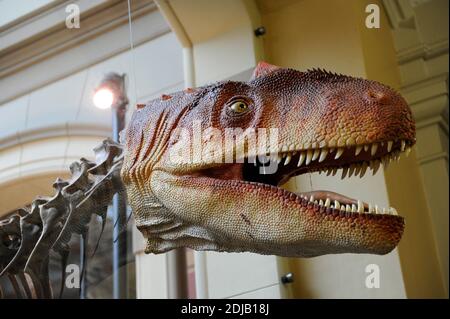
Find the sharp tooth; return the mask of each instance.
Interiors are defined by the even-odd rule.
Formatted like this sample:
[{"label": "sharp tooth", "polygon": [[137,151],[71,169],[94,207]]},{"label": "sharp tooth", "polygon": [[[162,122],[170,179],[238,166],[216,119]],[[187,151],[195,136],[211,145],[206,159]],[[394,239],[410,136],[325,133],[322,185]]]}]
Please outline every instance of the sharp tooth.
[{"label": "sharp tooth", "polygon": [[379,209],[377,205],[375,205],[374,211],[375,209],[375,214],[380,214],[380,213]]},{"label": "sharp tooth", "polygon": [[391,152],[393,144],[393,141],[388,141],[387,144],[387,151],[390,152]]},{"label": "sharp tooth", "polygon": [[371,203],[369,203],[368,213],[373,213],[373,208]]},{"label": "sharp tooth", "polygon": [[388,155],[384,157],[383,156],[382,162],[383,160],[383,165],[385,170],[388,168],[390,160],[389,156]]},{"label": "sharp tooth", "polygon": [[368,166],[367,162],[363,162],[363,164],[361,166],[360,178],[362,178],[365,174],[367,170]]},{"label": "sharp tooth", "polygon": [[361,151],[362,151],[363,147],[364,146],[358,145],[360,146],[356,146],[355,151],[355,156],[358,156]]},{"label": "sharp tooth", "polygon": [[335,151],[335,148],[333,147],[329,147],[329,152],[331,153]]},{"label": "sharp tooth", "polygon": [[303,163],[305,159],[305,152],[300,152],[299,160],[297,166],[300,167]]},{"label": "sharp tooth", "polygon": [[378,144],[377,143],[373,143],[371,147],[371,154],[373,157],[376,153],[378,146]]},{"label": "sharp tooth", "polygon": [[388,210],[385,208],[383,208],[382,211],[383,214],[388,214]]},{"label": "sharp tooth", "polygon": [[337,148],[336,154],[334,159],[336,159],[340,158],[344,151],[344,148]]},{"label": "sharp tooth", "polygon": [[356,205],[352,204],[352,205],[351,209],[352,213],[356,213],[357,212],[357,208]]},{"label": "sharp tooth", "polygon": [[349,177],[351,177],[353,175],[355,168],[355,166],[356,165],[352,164],[349,169],[348,176]]},{"label": "sharp tooth", "polygon": [[359,213],[364,213],[364,206],[362,202],[363,201],[358,200],[358,207],[357,209]]},{"label": "sharp tooth", "polygon": [[286,157],[286,159],[284,163],[284,165],[288,165],[291,160],[292,156],[289,152]]},{"label": "sharp tooth", "polygon": [[357,164],[355,164],[355,169],[354,174],[355,176],[359,175],[361,169],[361,165]]},{"label": "sharp tooth", "polygon": [[309,200],[310,202],[314,202],[314,197],[315,196],[311,195]]},{"label": "sharp tooth", "polygon": [[351,212],[351,206],[350,205],[346,205],[346,212]]},{"label": "sharp tooth", "polygon": [[341,207],[340,203],[336,200],[334,202],[334,206],[336,209],[340,209]]},{"label": "sharp tooth", "polygon": [[335,176],[338,170],[338,168],[333,168],[332,171],[332,176]]},{"label": "sharp tooth", "polygon": [[331,199],[327,198],[324,204],[327,208],[330,207],[330,200]]},{"label": "sharp tooth", "polygon": [[379,160],[375,160],[371,162],[371,167],[373,171],[372,175],[373,174],[374,176],[377,172],[380,166],[381,162]]},{"label": "sharp tooth", "polygon": [[309,149],[308,148],[306,155],[306,160],[305,165],[309,165],[311,161],[313,154],[313,150]]},{"label": "sharp tooth", "polygon": [[330,167],[327,171],[327,174],[325,175],[329,176],[332,172],[332,170]]},{"label": "sharp tooth", "polygon": [[401,143],[401,150],[402,152],[405,151],[406,144],[405,140],[402,140]]},{"label": "sharp tooth", "polygon": [[323,162],[327,156],[328,152],[328,149],[322,149],[320,154],[319,161],[319,162]]},{"label": "sharp tooth", "polygon": [[320,206],[324,206],[324,204],[323,200],[319,200],[319,204]]},{"label": "sharp tooth", "polygon": [[369,149],[369,145],[367,144],[363,146],[365,152],[366,150],[366,153]]},{"label": "sharp tooth", "polygon": [[405,151],[405,156],[408,157],[411,151],[411,147],[407,147]]},{"label": "sharp tooth", "polygon": [[314,204],[316,204],[317,206],[318,202],[317,199],[316,201],[315,199]]},{"label": "sharp tooth", "polygon": [[314,161],[319,157],[320,153],[320,149],[315,149],[311,160]]},{"label": "sharp tooth", "polygon": [[344,167],[342,172],[341,179],[344,179],[346,176],[349,168],[348,167]]},{"label": "sharp tooth", "polygon": [[389,210],[390,214],[394,215],[398,215],[398,214],[395,208],[391,207],[390,208]]},{"label": "sharp tooth", "polygon": [[342,205],[340,208],[341,211],[345,211],[346,208],[345,205]]}]

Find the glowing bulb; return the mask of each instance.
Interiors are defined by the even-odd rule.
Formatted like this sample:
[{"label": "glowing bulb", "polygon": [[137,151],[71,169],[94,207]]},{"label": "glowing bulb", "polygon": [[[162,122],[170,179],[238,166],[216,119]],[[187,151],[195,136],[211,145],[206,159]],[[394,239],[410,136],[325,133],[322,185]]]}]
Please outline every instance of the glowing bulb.
[{"label": "glowing bulb", "polygon": [[99,90],[94,94],[93,101],[95,106],[101,109],[105,109],[110,108],[113,103],[114,97],[114,96],[111,90],[107,89],[104,88]]}]

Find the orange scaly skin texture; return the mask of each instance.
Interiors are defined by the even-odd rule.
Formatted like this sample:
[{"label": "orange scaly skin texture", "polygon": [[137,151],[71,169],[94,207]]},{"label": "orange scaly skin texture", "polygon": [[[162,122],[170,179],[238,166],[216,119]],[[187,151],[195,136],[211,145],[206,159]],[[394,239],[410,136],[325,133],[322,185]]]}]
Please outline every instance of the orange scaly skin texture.
[{"label": "orange scaly skin texture", "polygon": [[[160,253],[179,247],[190,247],[194,249],[236,252],[244,251],[285,256],[309,257],[333,253],[364,253],[385,254],[395,248],[402,236],[404,225],[403,218],[395,215],[347,212],[312,201],[277,187],[291,176],[329,168],[352,168],[352,164],[362,164],[357,170],[365,170],[369,164],[413,145],[415,141],[415,128],[410,109],[402,97],[392,89],[377,82],[315,70],[303,72],[259,63],[250,82],[224,82],[172,94],[152,101],[136,110],[126,132],[126,154],[121,173],[138,227],[147,239],[146,253]],[[278,145],[268,145],[271,154],[288,152],[297,158],[279,167],[275,175],[260,176],[251,164],[226,164],[204,159],[195,163],[178,164],[170,161],[169,154],[173,148],[189,148],[191,143],[173,133],[180,128],[185,128],[192,134],[199,129],[192,121],[201,121],[201,128],[213,127],[220,130],[223,138],[225,128],[278,128]],[[248,106],[248,111],[236,116],[229,107],[237,100],[243,100]],[[302,154],[316,154],[308,165],[297,165]],[[223,151],[241,158],[249,155],[236,148]],[[202,141],[213,149],[223,146],[213,139],[207,139]],[[335,155],[339,147],[346,150],[341,156]],[[325,150],[325,159],[319,160],[317,155]],[[353,150],[365,146],[364,150],[355,155]],[[243,141],[242,137],[236,136],[236,146]]]}]

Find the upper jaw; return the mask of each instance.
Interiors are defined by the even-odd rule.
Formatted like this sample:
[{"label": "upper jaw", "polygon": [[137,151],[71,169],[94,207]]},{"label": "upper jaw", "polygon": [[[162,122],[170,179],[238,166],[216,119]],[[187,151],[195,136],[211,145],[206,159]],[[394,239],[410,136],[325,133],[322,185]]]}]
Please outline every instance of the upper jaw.
[{"label": "upper jaw", "polygon": [[[284,146],[280,147],[278,153],[272,153],[272,158],[276,158],[278,165],[277,174],[277,185],[281,185],[288,181],[290,177],[310,172],[317,172],[321,173],[325,172],[329,175],[336,175],[339,169],[342,169],[341,178],[356,176],[363,177],[368,170],[372,170],[373,175],[377,172],[382,165],[386,168],[392,160],[399,160],[401,153],[409,154],[412,146],[416,141],[413,139],[394,139],[390,140],[385,140],[364,144],[350,144],[347,139],[347,145],[343,146],[333,146],[329,144],[315,145],[306,143],[301,146],[292,144],[288,147]],[[263,176],[265,171],[261,170]]]},{"label": "upper jaw", "polygon": [[[386,167],[393,160],[398,160],[402,152],[409,153],[415,140],[398,139],[381,141],[368,144],[352,144],[334,147],[327,145],[312,147],[306,149],[295,147],[282,147],[276,158],[272,154],[272,159],[277,159],[278,167],[275,174],[264,174],[264,170],[260,170],[262,165],[257,159],[255,163],[248,163],[248,158],[246,164],[230,164],[221,168],[215,167],[210,170],[215,175],[206,175],[217,179],[238,180],[245,182],[255,183],[261,187],[268,184],[274,186],[282,185],[293,176],[309,172],[327,172],[327,175],[334,175],[342,168],[341,178],[356,176],[363,177],[369,169],[375,174],[382,165]],[[394,207],[382,208],[374,204],[366,203],[336,193],[325,191],[295,194],[306,205],[315,205],[326,210],[337,211],[342,214],[363,214],[398,215]],[[199,171],[199,176],[205,176],[206,171]]]}]

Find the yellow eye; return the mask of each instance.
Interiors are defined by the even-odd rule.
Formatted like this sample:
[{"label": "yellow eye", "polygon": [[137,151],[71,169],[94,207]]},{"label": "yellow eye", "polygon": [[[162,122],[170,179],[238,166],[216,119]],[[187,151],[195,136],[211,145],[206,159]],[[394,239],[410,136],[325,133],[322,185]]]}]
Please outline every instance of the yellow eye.
[{"label": "yellow eye", "polygon": [[230,109],[235,113],[240,114],[247,112],[249,109],[248,105],[246,102],[242,101],[237,101],[230,105]]}]

